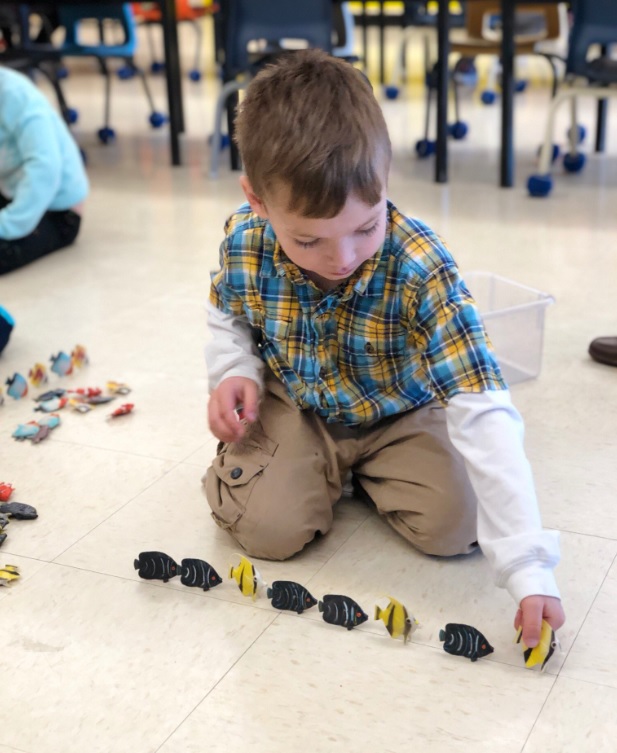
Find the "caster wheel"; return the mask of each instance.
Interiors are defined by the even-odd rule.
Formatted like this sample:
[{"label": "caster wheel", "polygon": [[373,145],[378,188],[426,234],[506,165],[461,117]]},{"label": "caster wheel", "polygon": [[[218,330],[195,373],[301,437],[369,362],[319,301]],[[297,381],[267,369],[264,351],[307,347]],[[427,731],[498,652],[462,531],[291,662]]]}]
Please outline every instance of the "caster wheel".
[{"label": "caster wheel", "polygon": [[116,133],[112,128],[108,127],[102,127],[97,133],[99,139],[103,144],[107,144],[113,142],[116,137]]},{"label": "caster wheel", "polygon": [[451,137],[456,140],[461,140],[467,135],[468,131],[468,127],[466,123],[462,121],[458,121],[448,126],[448,132]]},{"label": "caster wheel", "polygon": [[63,80],[68,78],[69,77],[69,73],[68,69],[64,66],[59,66],[56,72],[56,75],[58,80]]},{"label": "caster wheel", "polygon": [[158,61],[153,61],[150,67],[151,73],[156,74],[162,73],[164,71],[165,67],[165,66],[164,62]]},{"label": "caster wheel", "polygon": [[132,79],[135,75],[135,71],[129,66],[124,66],[118,69],[117,74],[118,78],[123,81]]},{"label": "caster wheel", "polygon": [[384,87],[384,91],[385,97],[389,100],[396,100],[398,97],[400,92],[399,88],[395,86],[390,85]]},{"label": "caster wheel", "polygon": [[194,69],[189,72],[189,79],[193,82],[197,83],[201,80],[202,76],[201,72],[198,70]]},{"label": "caster wheel", "polygon": [[[576,143],[580,144],[585,140],[586,136],[586,127],[580,124],[578,124],[575,126],[577,130],[576,133]],[[572,128],[568,128],[567,135],[568,141],[570,141],[571,137]]]},{"label": "caster wheel", "polygon": [[529,82],[526,80],[517,80],[515,83],[515,92],[517,93],[521,93],[525,91]]},{"label": "caster wheel", "polygon": [[[560,148],[558,144],[553,144],[552,146],[551,163],[554,163],[558,158],[560,154]],[[537,151],[537,155],[538,159],[541,157],[542,146],[540,146]]]},{"label": "caster wheel", "polygon": [[[230,138],[228,134],[222,134],[220,140],[220,149],[222,150],[230,146]],[[210,147],[212,147],[213,141],[213,133],[208,136],[207,142]]]},{"label": "caster wheel", "polygon": [[486,90],[481,93],[481,99],[482,103],[486,105],[490,105],[494,104],[496,100],[496,95],[494,91]]},{"label": "caster wheel", "polygon": [[455,66],[453,73],[453,77],[456,83],[472,88],[476,88],[478,81],[478,75],[474,60],[473,58],[468,58],[462,57]]},{"label": "caster wheel", "polygon": [[415,146],[415,150],[418,157],[422,159],[427,158],[435,152],[435,142],[426,139],[422,139],[417,142]]},{"label": "caster wheel", "polygon": [[582,153],[570,154],[572,153],[568,153],[564,155],[563,164],[566,171],[572,173],[576,173],[581,171],[585,163],[586,159],[585,155]]},{"label": "caster wheel", "polygon": [[153,128],[159,128],[163,126],[167,120],[166,116],[161,113],[157,112],[153,112],[149,117],[149,122]]},{"label": "caster wheel", "polygon": [[552,179],[550,175],[533,175],[528,179],[527,186],[530,197],[544,197],[548,195],[552,189]]},{"label": "caster wheel", "polygon": [[78,122],[79,117],[79,113],[76,109],[72,108],[68,108],[66,112],[66,117],[68,124],[72,125]]}]

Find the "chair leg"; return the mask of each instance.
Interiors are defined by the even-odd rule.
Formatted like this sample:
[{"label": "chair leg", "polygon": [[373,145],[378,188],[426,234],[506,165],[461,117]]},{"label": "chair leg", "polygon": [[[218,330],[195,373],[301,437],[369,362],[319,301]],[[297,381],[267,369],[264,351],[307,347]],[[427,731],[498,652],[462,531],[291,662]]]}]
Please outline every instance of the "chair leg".
[{"label": "chair leg", "polygon": [[233,80],[225,83],[222,88],[217,100],[215,114],[214,129],[212,137],[211,158],[210,176],[215,179],[218,175],[219,159],[221,150],[222,128],[223,111],[226,107],[229,97],[238,92],[247,84],[243,81],[239,80]]},{"label": "chair leg", "polygon": [[201,24],[196,20],[192,20],[192,26],[195,32],[196,36],[195,60],[194,65],[194,71],[199,71],[200,67],[201,60],[201,56],[203,44],[203,30]]},{"label": "chair leg", "polygon": [[105,93],[104,116],[104,128],[109,130],[110,124],[111,90],[111,76],[105,59],[98,57],[97,60],[105,79]]},{"label": "chair leg", "polygon": [[142,69],[137,66],[133,58],[127,58],[126,62],[134,71],[139,77],[141,81],[143,89],[147,99],[151,114],[155,112],[155,106],[147,79]]},{"label": "chair leg", "polygon": [[[538,171],[540,175],[548,175],[550,172],[553,154],[553,143],[554,123],[557,110],[565,100],[570,98],[574,101],[576,98],[576,93],[571,90],[565,90],[558,93],[551,103],[548,115],[544,141],[541,150]],[[573,113],[575,118],[576,105],[573,104]],[[576,144],[573,151],[576,152]]]}]

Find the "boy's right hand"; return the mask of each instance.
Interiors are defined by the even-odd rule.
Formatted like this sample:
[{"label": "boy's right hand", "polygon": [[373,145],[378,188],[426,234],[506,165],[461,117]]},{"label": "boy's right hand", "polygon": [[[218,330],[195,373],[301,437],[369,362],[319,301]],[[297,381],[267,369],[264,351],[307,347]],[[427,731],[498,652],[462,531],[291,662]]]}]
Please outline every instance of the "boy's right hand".
[{"label": "boy's right hand", "polygon": [[237,409],[242,406],[242,419],[249,423],[253,423],[256,419],[258,414],[259,388],[256,382],[251,379],[243,377],[231,377],[223,380],[211,394],[208,406],[208,421],[210,429],[217,439],[226,443],[239,441],[244,435],[246,431],[244,423],[239,420]]}]

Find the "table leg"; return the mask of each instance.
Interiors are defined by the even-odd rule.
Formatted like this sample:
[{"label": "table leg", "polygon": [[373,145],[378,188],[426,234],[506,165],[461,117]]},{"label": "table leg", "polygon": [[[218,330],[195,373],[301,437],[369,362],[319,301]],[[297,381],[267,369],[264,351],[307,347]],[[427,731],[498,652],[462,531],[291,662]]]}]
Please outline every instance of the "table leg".
[{"label": "table leg", "polygon": [[172,165],[177,166],[181,164],[179,134],[184,131],[184,118],[182,100],[181,75],[180,68],[178,38],[177,32],[175,0],[159,0],[161,9],[165,56],[165,67],[170,127],[170,141]]},{"label": "table leg", "polygon": [[514,30],[515,10],[513,0],[502,0],[501,4],[502,22],[502,113],[501,136],[501,170],[500,183],[502,187],[512,187],[514,183],[513,132],[514,64]]},{"label": "table leg", "polygon": [[447,127],[448,105],[448,94],[449,74],[448,69],[449,47],[449,5],[448,0],[440,0],[438,7],[438,23],[437,27],[438,35],[437,89],[437,126],[436,163],[435,182],[445,184],[448,180],[448,159],[447,146],[448,132]]}]

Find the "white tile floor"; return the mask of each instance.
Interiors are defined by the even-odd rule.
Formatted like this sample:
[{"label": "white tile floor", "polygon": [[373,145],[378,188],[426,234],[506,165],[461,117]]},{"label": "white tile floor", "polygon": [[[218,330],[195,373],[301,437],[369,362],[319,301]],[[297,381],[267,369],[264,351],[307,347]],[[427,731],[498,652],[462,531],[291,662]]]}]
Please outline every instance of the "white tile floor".
[{"label": "white tile floor", "polygon": [[[15,498],[38,507],[37,521],[11,522],[0,560],[21,566],[22,580],[0,591],[0,753],[241,753],[320,751],[549,753],[615,751],[617,687],[617,517],[614,511],[617,371],[594,363],[585,354],[591,337],[617,333],[614,292],[617,278],[617,165],[614,148],[617,126],[611,122],[607,155],[591,155],[584,174],[558,177],[552,197],[530,201],[523,186],[542,130],[546,90],[534,87],[516,100],[517,188],[497,189],[499,114],[467,96],[463,109],[472,129],[466,141],[451,144],[451,184],[439,187],[432,182],[433,162],[417,162],[411,149],[423,126],[419,89],[396,102],[383,102],[395,148],[390,195],[401,208],[424,219],[446,238],[463,270],[484,269],[552,293],[558,301],[548,312],[541,378],[515,386],[512,394],[527,423],[527,441],[545,524],[562,531],[563,561],[557,572],[568,620],[560,635],[563,650],[542,674],[524,668],[511,624],[515,605],[494,587],[482,556],[445,561],[423,557],[403,542],[364,505],[350,499],[339,503],[333,532],[288,563],[259,563],[264,579],[288,578],[302,582],[317,596],[331,591],[351,594],[370,613],[382,595],[393,592],[414,612],[422,625],[408,646],[390,640],[380,623],[371,621],[350,633],[325,624],[315,609],[301,616],[273,611],[267,599],[245,600],[230,580],[206,595],[179,584],[140,581],[132,565],[139,551],[157,548],[177,558],[201,556],[225,575],[238,547],[211,522],[199,483],[216,444],[206,428],[206,382],[202,354],[205,331],[202,309],[225,218],[242,199],[236,177],[225,166],[218,181],[208,179],[205,137],[211,127],[215,81],[185,86],[188,131],[184,141],[185,167],[169,169],[166,133],[148,131],[136,82],[116,83],[113,104],[119,141],[108,148],[96,144],[102,82],[79,67],[65,84],[68,96],[83,115],[75,133],[88,154],[92,191],[78,245],[0,279],[0,301],[18,320],[12,341],[0,359],[0,380],[83,342],[92,356],[88,369],[51,385],[102,385],[110,378],[131,384],[135,413],[116,422],[105,421],[106,407],[87,415],[62,413],[63,425],[41,446],[11,440],[15,424],[32,418],[32,402],[8,400],[0,410],[0,478],[16,486]],[[443,653],[438,630],[448,621],[469,622],[484,630],[496,653],[475,664]],[[593,129],[593,106],[587,105],[581,118]],[[162,84],[155,82],[155,93],[162,103]]]}]

